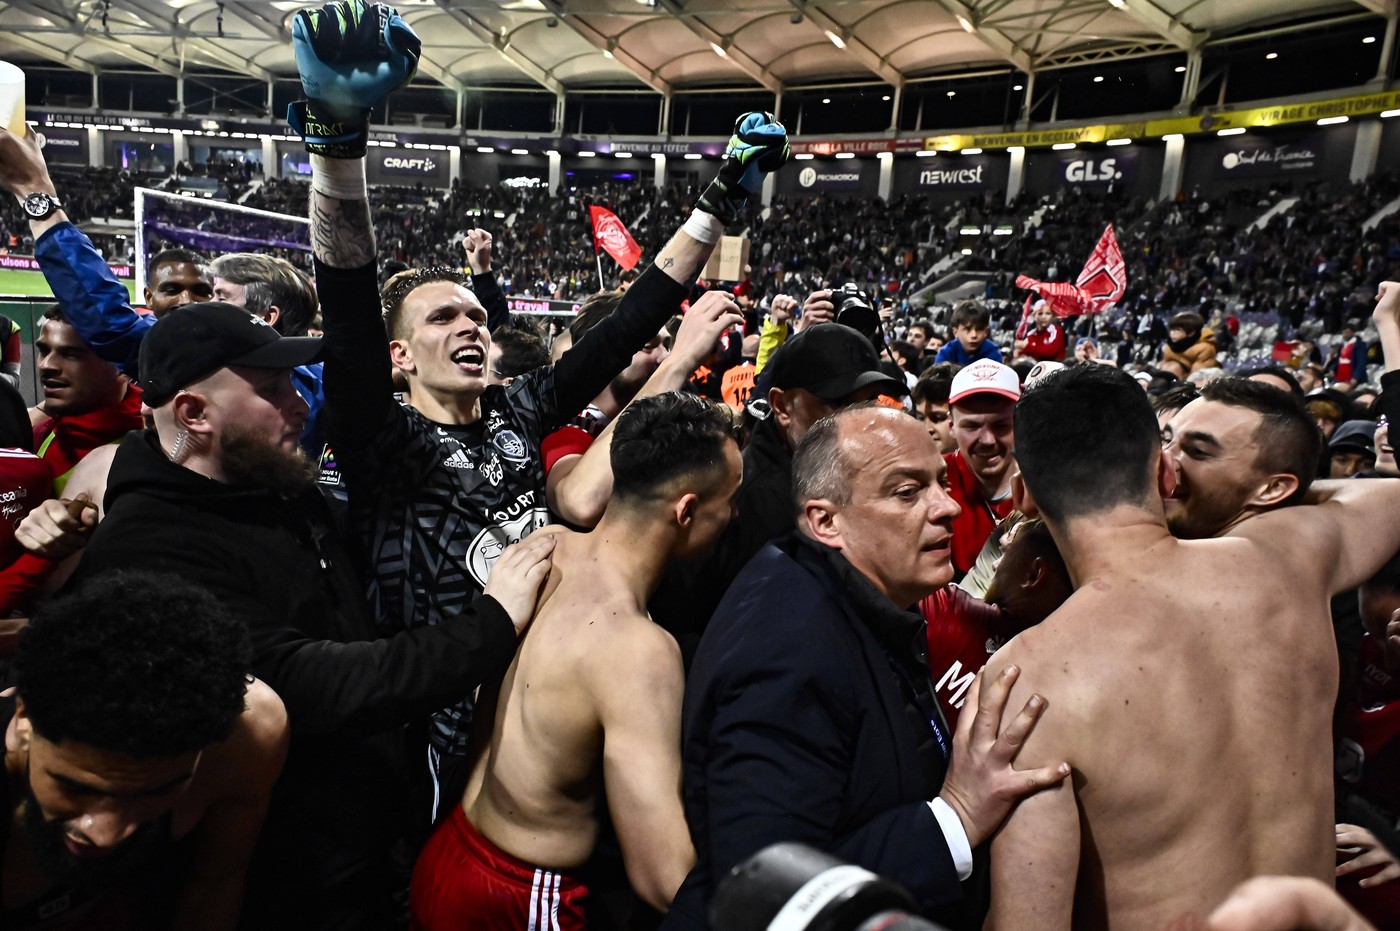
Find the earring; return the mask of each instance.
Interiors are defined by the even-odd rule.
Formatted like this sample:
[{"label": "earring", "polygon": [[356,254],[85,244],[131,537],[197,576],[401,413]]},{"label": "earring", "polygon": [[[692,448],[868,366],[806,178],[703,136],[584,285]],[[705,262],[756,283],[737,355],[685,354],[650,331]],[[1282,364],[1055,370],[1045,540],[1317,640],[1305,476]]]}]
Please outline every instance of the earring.
[{"label": "earring", "polygon": [[178,465],[182,463],[187,451],[186,447],[189,436],[188,432],[182,429],[179,432],[168,456],[172,462]]}]

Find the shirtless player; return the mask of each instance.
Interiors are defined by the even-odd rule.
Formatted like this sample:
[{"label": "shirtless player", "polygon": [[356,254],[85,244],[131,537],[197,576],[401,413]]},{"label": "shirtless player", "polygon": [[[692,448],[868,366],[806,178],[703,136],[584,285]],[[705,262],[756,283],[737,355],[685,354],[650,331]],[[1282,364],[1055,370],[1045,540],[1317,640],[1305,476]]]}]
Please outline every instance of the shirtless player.
[{"label": "shirtless player", "polygon": [[551,928],[583,929],[586,887],[570,874],[590,858],[599,832],[598,806],[605,796],[620,843],[629,881],[642,900],[664,912],[695,860],[681,799],[680,731],[683,672],[679,647],[646,613],[648,599],[668,562],[704,558],[732,517],[743,466],[727,409],[682,392],[637,399],[615,424],[611,452],[615,484],[611,501],[596,529],[586,535],[559,530],[551,576],[536,617],[502,682],[493,710],[484,699],[473,732],[473,769],[463,801],[433,835],[415,868],[411,895],[412,927],[433,931],[467,927],[516,931],[557,913]]},{"label": "shirtless player", "polygon": [[[1328,597],[1369,577],[1400,545],[1400,481],[1339,482],[1311,492],[1319,507],[1276,509],[1237,524],[1211,541],[1172,539],[1158,492],[1171,477],[1148,401],[1130,377],[1106,366],[1086,366],[1058,373],[1026,394],[1016,412],[1018,455],[1025,487],[1021,507],[1038,509],[1051,528],[1077,592],[1042,624],[1020,635],[988,662],[988,677],[1013,663],[1023,669],[1013,694],[1042,693],[1053,708],[1021,751],[1024,763],[1067,757],[1075,771],[1071,782],[1024,800],[993,843],[991,929],[1111,927],[1129,931],[1191,925],[1221,903],[1240,880],[1269,872],[1331,880],[1334,861],[1330,715],[1337,688],[1335,648],[1328,618]],[[1194,453],[1206,459],[1217,452],[1202,444]]]}]

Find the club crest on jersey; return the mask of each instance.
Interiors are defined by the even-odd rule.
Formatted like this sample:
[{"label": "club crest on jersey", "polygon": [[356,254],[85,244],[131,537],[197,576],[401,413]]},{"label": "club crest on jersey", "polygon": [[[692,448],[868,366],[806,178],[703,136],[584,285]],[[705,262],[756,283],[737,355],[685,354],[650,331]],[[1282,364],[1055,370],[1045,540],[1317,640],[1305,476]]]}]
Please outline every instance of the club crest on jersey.
[{"label": "club crest on jersey", "polygon": [[512,430],[506,429],[493,435],[492,442],[495,447],[507,461],[517,465],[525,463],[529,461],[528,448],[522,438]]},{"label": "club crest on jersey", "polygon": [[543,508],[531,508],[515,519],[485,528],[475,538],[469,547],[466,559],[467,569],[479,585],[485,586],[496,561],[507,547],[547,524],[547,511]]}]

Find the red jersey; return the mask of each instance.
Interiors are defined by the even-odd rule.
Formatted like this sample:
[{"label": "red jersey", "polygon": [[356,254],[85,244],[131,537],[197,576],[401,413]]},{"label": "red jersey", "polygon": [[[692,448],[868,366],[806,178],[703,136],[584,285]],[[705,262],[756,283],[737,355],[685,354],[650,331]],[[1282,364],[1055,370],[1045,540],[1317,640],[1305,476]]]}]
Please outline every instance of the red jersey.
[{"label": "red jersey", "polygon": [[1343,696],[1338,716],[1337,777],[1350,785],[1362,796],[1385,812],[1388,818],[1400,821],[1400,679],[1389,674],[1384,666],[1381,646],[1368,634],[1361,640],[1360,655],[1361,681],[1357,695]]},{"label": "red jersey", "polygon": [[1057,322],[1053,322],[1043,331],[1033,329],[1027,336],[1023,354],[1039,361],[1061,361],[1065,359],[1067,342],[1064,330]]},{"label": "red jersey", "polygon": [[[1357,694],[1343,695],[1338,711],[1336,761],[1338,779],[1352,787],[1360,796],[1380,810],[1394,826],[1400,826],[1400,679],[1389,674],[1384,665],[1381,646],[1368,634],[1362,638],[1360,650],[1361,680]],[[1357,881],[1378,871],[1372,866],[1337,880],[1338,892],[1381,931],[1400,929],[1400,881],[1391,881],[1378,886],[1361,888]],[[1338,863],[1351,858],[1346,853],[1339,853]]]},{"label": "red jersey", "polygon": [[128,386],[124,397],[115,404],[78,415],[56,419],[46,418],[34,427],[35,450],[52,472],[54,494],[61,497],[70,473],[80,460],[98,447],[121,440],[126,434],[143,426],[141,415],[142,390],[134,384]]},{"label": "red jersey", "polygon": [[1014,508],[1010,494],[998,502],[988,502],[977,480],[958,450],[945,456],[951,497],[961,506],[961,512],[954,522],[952,546],[952,562],[960,578],[972,568],[978,555],[999,521],[1009,515]]},{"label": "red jersey", "polygon": [[1001,609],[976,598],[954,585],[947,585],[920,601],[919,610],[927,622],[928,660],[937,698],[950,727],[956,729],[958,717],[973,679],[994,652],[1002,646],[1015,632]]}]

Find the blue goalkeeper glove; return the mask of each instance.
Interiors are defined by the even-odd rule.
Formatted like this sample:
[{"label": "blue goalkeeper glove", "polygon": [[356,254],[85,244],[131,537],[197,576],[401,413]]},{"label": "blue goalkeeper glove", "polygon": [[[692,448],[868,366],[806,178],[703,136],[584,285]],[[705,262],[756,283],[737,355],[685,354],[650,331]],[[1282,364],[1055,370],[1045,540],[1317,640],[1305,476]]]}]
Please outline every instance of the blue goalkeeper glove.
[{"label": "blue goalkeeper glove", "polygon": [[765,176],[777,170],[790,159],[791,153],[785,128],[770,112],[749,112],[739,118],[725,152],[725,161],[716,178],[705,191],[697,203],[697,208],[715,216],[727,225],[733,222],[747,203],[749,196],[761,189]]},{"label": "blue goalkeeper glove", "polygon": [[295,16],[292,42],[306,100],[289,105],[287,122],[304,138],[308,151],[330,157],[357,158],[366,154],[369,111],[391,92],[413,78],[421,52],[421,40],[392,7],[381,3],[367,4],[361,0],[338,0],[315,10],[302,10]]}]

